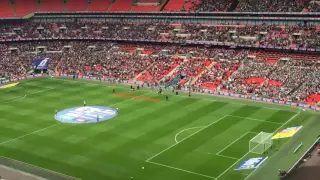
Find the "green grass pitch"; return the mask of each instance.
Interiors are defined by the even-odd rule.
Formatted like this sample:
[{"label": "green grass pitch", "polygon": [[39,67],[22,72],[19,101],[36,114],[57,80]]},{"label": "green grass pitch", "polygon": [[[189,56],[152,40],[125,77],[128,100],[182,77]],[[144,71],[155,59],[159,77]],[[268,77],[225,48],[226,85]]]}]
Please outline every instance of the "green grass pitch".
[{"label": "green grass pitch", "polygon": [[[128,179],[147,180],[207,180],[211,179],[224,180],[234,180],[255,179],[251,176],[252,170],[234,171],[235,167],[246,158],[264,156],[248,153],[248,141],[261,131],[268,132],[274,132],[282,128],[309,123],[304,118],[314,116],[307,113],[299,114],[297,109],[230,99],[197,95],[190,97],[182,95],[177,96],[168,91],[164,93],[169,96],[169,101],[165,100],[164,96],[145,88],[143,90],[134,92],[130,90],[128,86],[104,84],[98,82],[76,81],[69,79],[54,79],[45,78],[22,81],[16,87],[0,90],[0,156],[14,159],[81,179],[92,180],[124,180]],[[81,106],[84,100],[90,105],[106,106],[119,108],[119,114],[114,118],[103,122],[88,124],[63,124],[54,119],[55,109],[61,110],[74,107]],[[160,103],[135,98],[115,96],[111,93],[114,88],[120,93],[143,97],[161,99]],[[276,146],[267,152],[266,156],[271,156],[288,140],[281,140],[281,142],[275,142]],[[273,168],[266,160],[263,168]]]}]

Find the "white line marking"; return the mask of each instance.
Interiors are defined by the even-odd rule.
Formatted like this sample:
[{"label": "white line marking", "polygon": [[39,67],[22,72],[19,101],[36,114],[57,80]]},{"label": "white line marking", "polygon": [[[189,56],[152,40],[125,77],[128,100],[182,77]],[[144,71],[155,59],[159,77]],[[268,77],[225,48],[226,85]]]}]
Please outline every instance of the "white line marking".
[{"label": "white line marking", "polygon": [[253,118],[245,117],[230,115],[227,116],[239,118],[246,119],[254,121],[264,122],[269,123],[282,125],[282,123],[275,122],[263,120]]},{"label": "white line marking", "polygon": [[216,154],[216,156],[220,156],[226,158],[236,160],[238,160],[238,158],[227,156],[219,154]]},{"label": "white line marking", "polygon": [[[277,132],[281,129],[287,124],[293,120],[294,118],[300,114],[300,110],[298,113],[294,115],[286,122],[276,130],[275,130],[273,134]],[[250,174],[249,172],[249,175],[243,180],[246,180],[259,168],[254,169]]]},{"label": "white line marking", "polygon": [[12,141],[23,138],[24,137],[34,134],[38,132],[44,131],[45,130],[56,126],[61,124],[63,123],[57,123],[55,124],[54,124],[50,126],[43,128],[39,130],[37,130],[27,134],[14,138],[0,143],[0,145],[3,145]]},{"label": "white line marking", "polygon": [[184,129],[176,134],[175,137],[175,142],[178,143],[178,140],[177,139],[178,135],[184,132],[192,129],[197,129],[204,128],[207,126],[200,126],[196,127],[193,127],[185,129]]},{"label": "white line marking", "polygon": [[26,94],[27,96],[30,95],[36,94],[47,91],[55,89],[56,88],[49,88],[47,89],[38,91],[31,93]]},{"label": "white line marking", "polygon": [[[245,157],[251,152],[249,150],[247,153],[243,155],[240,159],[233,164],[227,169],[216,178],[218,179],[223,175],[235,165],[241,160]],[[283,124],[277,129],[273,132],[273,134],[277,132],[287,124],[291,121],[298,115],[301,113],[299,111],[298,113],[292,116],[288,121]],[[252,175],[253,171],[254,173],[256,169],[255,169],[243,180],[245,180]]]},{"label": "white line marking", "polygon": [[179,142],[172,145],[158,153],[146,160],[147,161],[149,161],[155,157],[166,151],[182,142],[187,139],[198,133],[203,130],[214,124],[218,122],[228,116],[223,116],[223,117],[215,121],[204,128],[203,128],[199,130],[194,133],[193,133],[180,141]]},{"label": "white line marking", "polygon": [[[23,135],[16,138],[11,139],[3,142],[1,143],[0,144],[1,145],[8,143],[15,140],[20,139],[27,136],[34,134],[38,132],[40,132],[55,126],[62,124],[63,123],[57,123],[39,130]],[[47,90],[43,90],[28,94],[23,97],[24,99],[27,95],[34,94],[50,90],[53,90],[51,89],[45,89]],[[135,98],[129,98],[131,99],[127,99],[123,101],[121,101],[117,103],[110,105],[108,106],[112,106],[128,101],[133,99]],[[146,94],[142,94],[145,95],[149,93],[144,93]]]},{"label": "white line marking", "polygon": [[11,98],[6,100],[0,101],[1,104],[4,104],[13,102],[18,101],[23,99],[28,95],[24,95],[24,96],[17,99],[15,98]]},{"label": "white line marking", "polygon": [[146,162],[157,165],[162,166],[164,167],[173,169],[181,171],[188,173],[197,175],[208,178],[213,179],[215,179],[215,177],[210,176],[194,172],[178,168],[162,164],[150,161],[147,160]]},{"label": "white line marking", "polygon": [[248,134],[251,133],[250,131],[246,133],[241,136],[232,142],[224,148],[217,153],[215,154],[218,155],[226,149],[233,145],[235,143],[242,138]]},{"label": "white line marking", "polygon": [[14,161],[27,165],[31,166],[32,167],[47,171],[53,173],[66,177],[76,180],[81,180],[81,179],[71,176],[61,173],[48,169],[37,166],[21,161],[7,157],[3,156],[0,156],[0,158],[8,159]]}]

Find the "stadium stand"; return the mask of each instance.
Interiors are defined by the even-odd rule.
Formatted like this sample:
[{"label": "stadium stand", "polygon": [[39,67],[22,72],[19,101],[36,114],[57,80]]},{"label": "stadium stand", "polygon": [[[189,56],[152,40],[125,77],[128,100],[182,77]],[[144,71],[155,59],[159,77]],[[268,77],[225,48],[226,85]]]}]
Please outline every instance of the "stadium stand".
[{"label": "stadium stand", "polygon": [[[191,86],[194,91],[200,91],[203,89],[236,92],[242,94],[253,94],[258,96],[288,101],[303,102],[311,104],[315,104],[319,102],[320,78],[320,65],[319,67],[320,56],[315,54],[284,53],[264,51],[234,50],[232,49],[210,48],[186,47],[154,45],[130,44],[121,44],[106,42],[72,41],[68,42],[64,41],[51,41],[39,43],[38,42],[3,44],[0,45],[0,49],[3,53],[0,59],[0,74],[7,77],[20,76],[27,72],[32,59],[48,57],[54,59],[51,65],[56,72],[70,74],[77,73],[88,76],[102,76],[113,79],[126,80],[131,79],[153,83],[169,82],[179,75],[183,75],[184,78],[175,83],[181,88]],[[40,45],[46,47],[44,51],[38,51],[35,47]],[[19,51],[8,50],[16,47]],[[50,53],[46,51],[54,51]],[[188,56],[189,58],[182,58]]]},{"label": "stadium stand", "polygon": [[89,2],[88,11],[107,11],[109,8],[111,4],[111,0],[92,0],[90,4]]},{"label": "stadium stand", "polygon": [[42,0],[40,4],[40,11],[45,12],[58,12],[63,10],[63,6],[62,1],[50,0]]},{"label": "stadium stand", "polygon": [[304,3],[303,1],[295,0],[240,0],[237,8],[236,11],[241,12],[302,12],[304,8]]},{"label": "stadium stand", "polygon": [[152,12],[156,11],[157,7],[158,6],[150,5],[135,5],[134,7],[133,5],[132,11],[137,12]]},{"label": "stadium stand", "polygon": [[68,0],[66,4],[66,11],[86,11],[88,4],[88,0]]},{"label": "stadium stand", "polygon": [[207,12],[223,11],[227,11],[227,10],[235,0],[200,0],[196,1],[191,1],[192,5],[192,8],[190,8],[196,10],[194,11]]},{"label": "stadium stand", "polygon": [[130,11],[132,7],[132,0],[115,0],[115,2],[111,5],[109,10],[112,11]]},{"label": "stadium stand", "polygon": [[184,0],[169,0],[165,7],[164,7],[163,11],[181,11],[184,5]]},{"label": "stadium stand", "polygon": [[314,1],[310,2],[310,3],[308,7],[307,11],[314,12],[320,12],[320,2],[318,1]]},{"label": "stadium stand", "polygon": [[15,0],[15,6],[16,12],[16,16],[21,17],[22,17],[31,13],[39,11],[38,10],[38,5],[36,0]]},{"label": "stadium stand", "polygon": [[3,18],[10,17],[14,17],[15,14],[14,13],[12,5],[9,0],[3,0],[1,1],[0,2],[0,17],[5,17]]}]

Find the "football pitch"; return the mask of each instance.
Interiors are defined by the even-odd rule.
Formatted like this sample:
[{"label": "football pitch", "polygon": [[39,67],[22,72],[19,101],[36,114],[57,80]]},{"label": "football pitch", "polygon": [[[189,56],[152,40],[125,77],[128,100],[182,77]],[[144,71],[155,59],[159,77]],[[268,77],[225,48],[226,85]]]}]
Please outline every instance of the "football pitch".
[{"label": "football pitch", "polygon": [[[277,169],[291,167],[296,160],[296,156],[288,157],[289,161],[283,162],[271,157],[284,157],[283,153],[288,153],[286,148],[295,148],[294,144],[302,141],[291,142],[290,138],[274,140],[274,146],[263,154],[257,154],[249,153],[249,141],[260,132],[274,133],[286,127],[304,126],[295,136],[302,138],[303,133],[311,135],[315,130],[314,119],[318,114],[309,111],[301,112],[296,108],[218,97],[199,95],[188,96],[183,94],[176,96],[170,90],[161,95],[151,89],[143,88],[139,91],[131,91],[129,86],[81,80],[41,78],[22,81],[17,86],[6,89],[0,89],[0,156],[34,165],[44,171],[49,170],[79,179],[92,180],[124,180],[128,179],[149,180],[250,180],[277,179]],[[104,106],[119,109],[118,115],[111,119],[94,123],[75,124],[58,122],[54,117],[56,110],[60,111],[71,108],[83,106],[83,100],[89,106]],[[257,169],[239,170],[233,170],[244,160],[258,157],[268,157]],[[170,100],[164,99],[167,94]],[[114,88],[117,93],[111,93]]]}]

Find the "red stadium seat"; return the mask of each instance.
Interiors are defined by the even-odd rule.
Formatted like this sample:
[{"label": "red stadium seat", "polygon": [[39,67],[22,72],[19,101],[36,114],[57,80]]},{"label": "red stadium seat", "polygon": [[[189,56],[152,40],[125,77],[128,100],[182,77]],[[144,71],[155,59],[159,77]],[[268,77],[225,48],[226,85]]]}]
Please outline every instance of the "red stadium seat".
[{"label": "red stadium seat", "polygon": [[140,5],[140,7],[138,4],[136,7],[135,5],[132,9],[132,11],[139,12],[151,12],[156,11],[157,6],[144,6]]},{"label": "red stadium seat", "polygon": [[111,0],[91,0],[93,1],[89,4],[88,11],[107,11],[111,4]]},{"label": "red stadium seat", "polygon": [[0,17],[14,17],[14,12],[12,6],[9,1],[10,0],[1,0],[0,3]]},{"label": "red stadium seat", "polygon": [[63,6],[62,1],[52,0],[42,0],[40,4],[40,11],[45,12],[43,11],[48,12],[46,11],[51,12],[56,12],[61,11],[63,10]]},{"label": "red stadium seat", "polygon": [[67,4],[66,5],[66,11],[86,11],[87,5],[88,5],[88,1],[86,0],[68,0]]},{"label": "red stadium seat", "polygon": [[38,10],[38,5],[36,0],[15,0],[16,16],[21,17],[22,17],[31,13],[39,11]]},{"label": "red stadium seat", "polygon": [[132,7],[132,0],[116,0],[111,6],[110,11],[130,11]]}]

